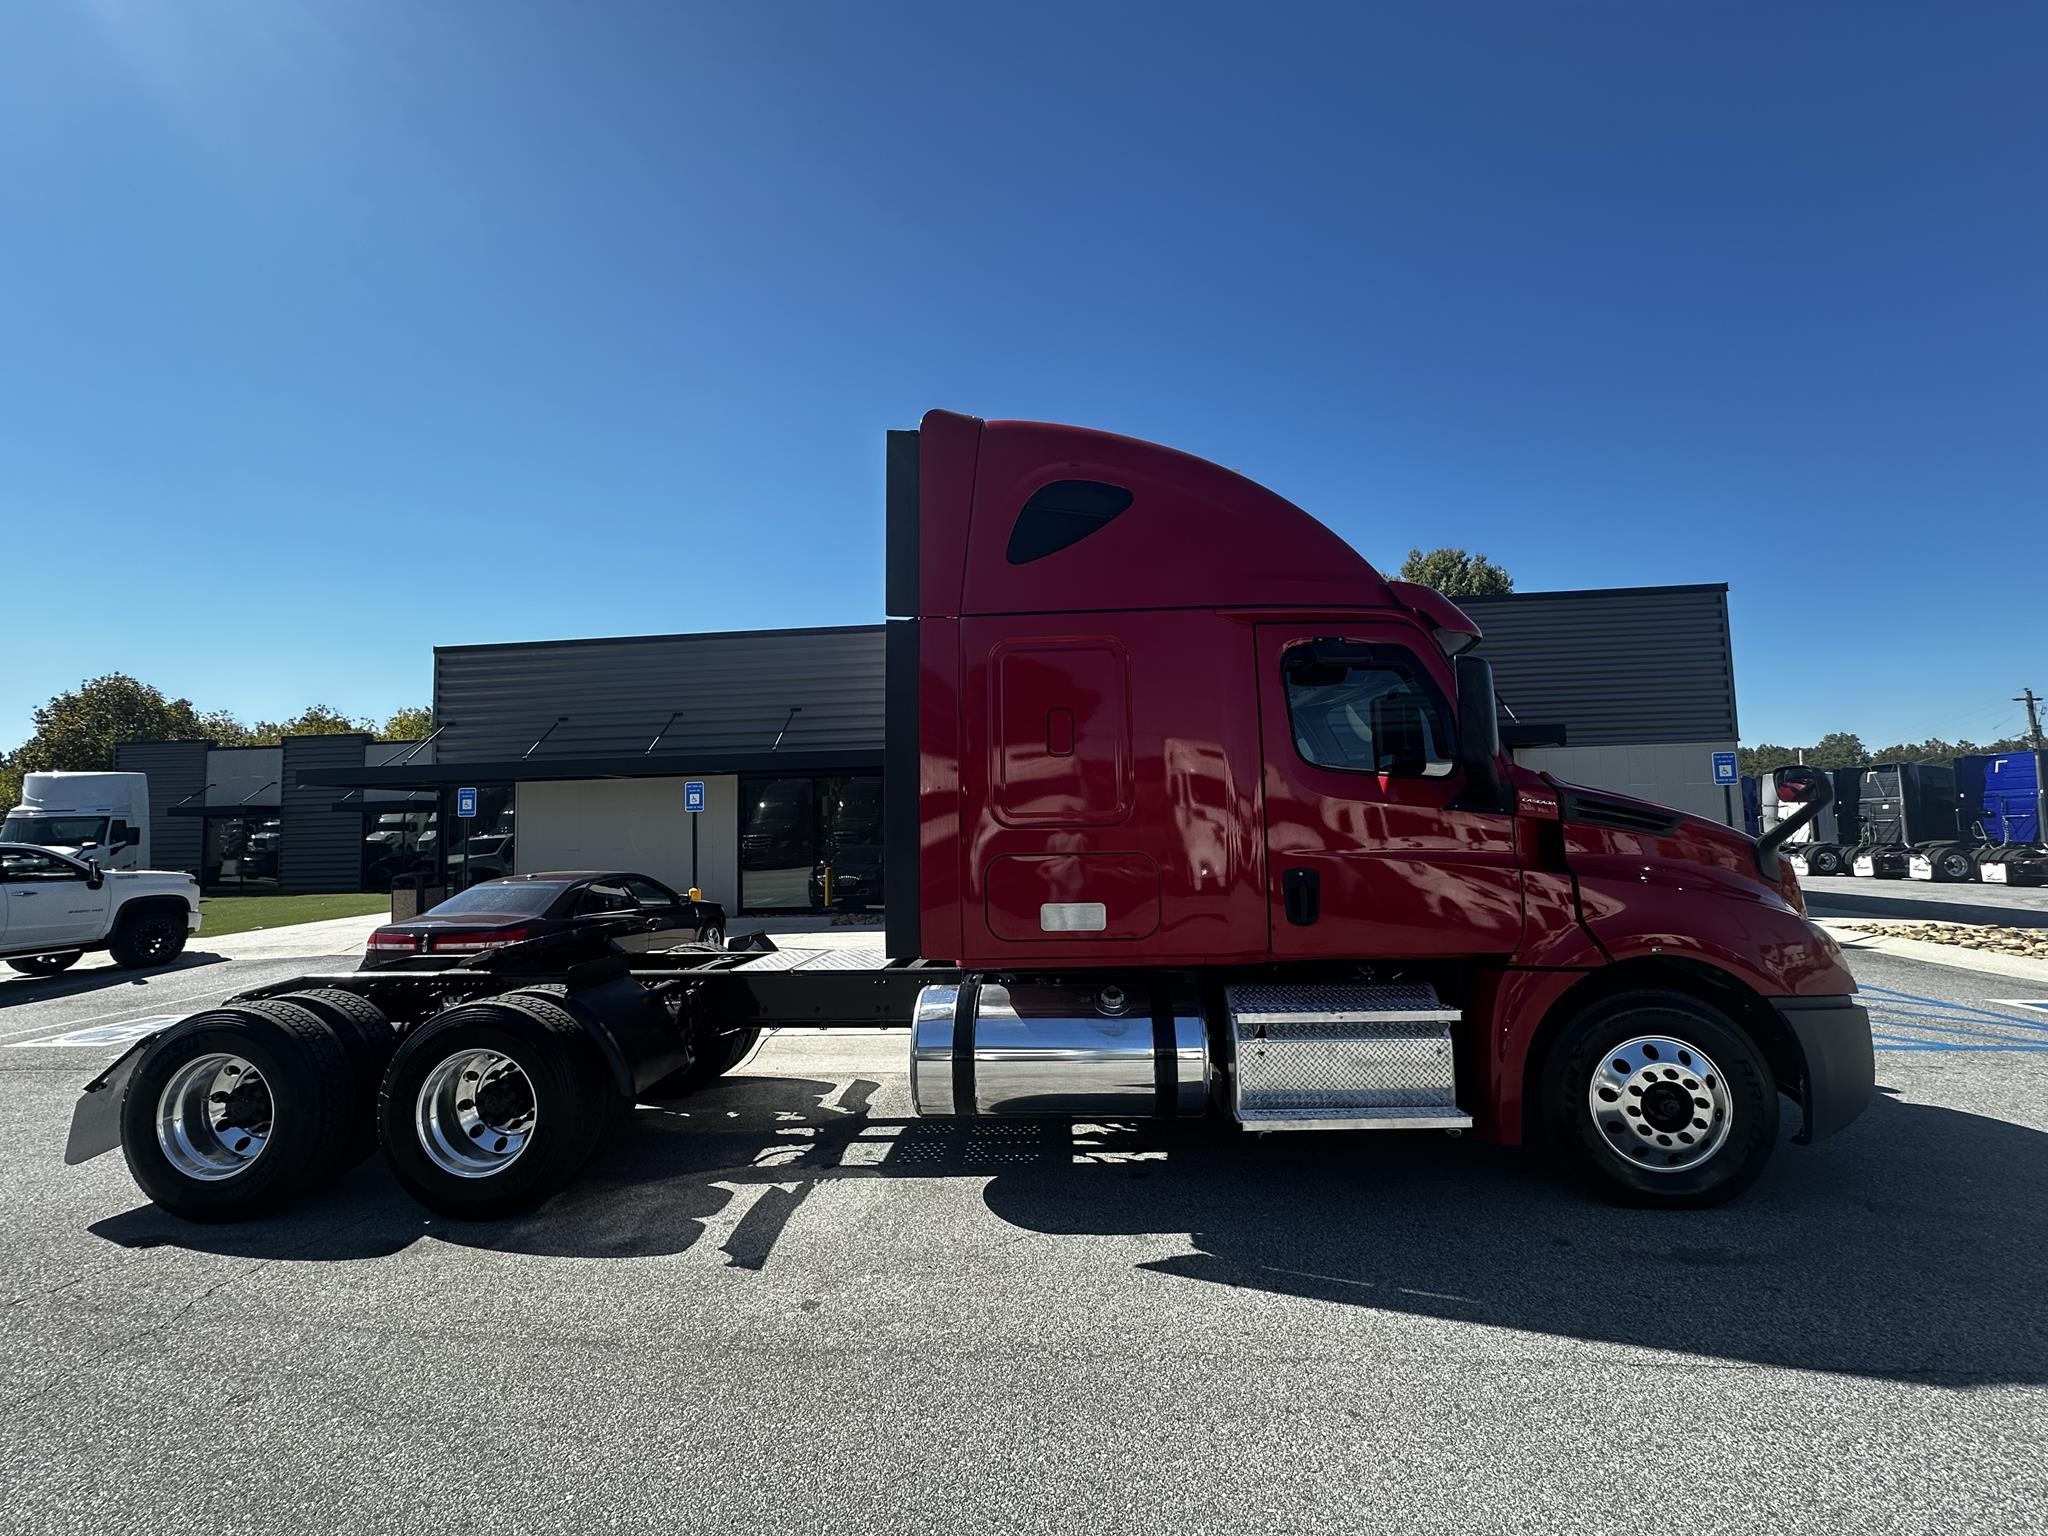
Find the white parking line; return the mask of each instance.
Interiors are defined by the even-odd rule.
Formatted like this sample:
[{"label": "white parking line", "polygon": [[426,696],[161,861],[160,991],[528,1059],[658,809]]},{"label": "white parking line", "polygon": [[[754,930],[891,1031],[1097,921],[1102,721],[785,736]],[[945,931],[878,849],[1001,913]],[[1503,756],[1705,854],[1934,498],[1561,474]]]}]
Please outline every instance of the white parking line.
[{"label": "white parking line", "polygon": [[2004,1006],[2026,1009],[2038,1012],[2048,1013],[2048,1000],[1994,999],[1986,999],[1986,1001]]},{"label": "white parking line", "polygon": [[[108,1020],[134,1016],[130,1012],[131,1004],[127,1007],[107,1011],[99,1014],[29,1027],[0,1035],[0,1042],[8,1042],[28,1036],[75,1029]],[[201,999],[220,999],[246,988],[240,984],[221,987],[169,997],[137,997],[134,1001],[145,1001],[165,1005],[193,1003]]]},{"label": "white parking line", "polygon": [[149,1015],[111,1024],[97,1025],[48,1038],[16,1040],[6,1042],[8,1048],[87,1047],[125,1046],[155,1031],[176,1023],[188,1015],[180,1013]]}]

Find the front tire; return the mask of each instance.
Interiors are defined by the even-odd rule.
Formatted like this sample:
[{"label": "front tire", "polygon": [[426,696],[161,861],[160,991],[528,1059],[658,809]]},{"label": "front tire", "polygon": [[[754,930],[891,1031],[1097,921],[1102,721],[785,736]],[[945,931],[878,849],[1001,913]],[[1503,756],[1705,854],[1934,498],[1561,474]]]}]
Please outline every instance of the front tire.
[{"label": "front tire", "polygon": [[1960,845],[1946,844],[1931,850],[1931,859],[1936,879],[1945,882],[1968,882],[1976,875],[1976,867],[1968,849]]},{"label": "front tire", "polygon": [[52,976],[67,970],[82,958],[82,951],[63,953],[15,957],[6,962],[11,968],[24,975],[40,977]]},{"label": "front tire", "polygon": [[1832,846],[1821,846],[1813,849],[1808,856],[1808,868],[1815,876],[1838,876],[1844,872],[1844,859],[1840,850]]},{"label": "front tire", "polygon": [[168,964],[184,950],[188,931],[183,909],[174,914],[167,909],[145,910],[123,914],[108,945],[111,955],[117,965],[128,968]]},{"label": "front tire", "polygon": [[1603,1193],[1625,1203],[1671,1207],[1706,1207],[1732,1199],[1758,1178],[1776,1145],[1779,1123],[1778,1093],[1763,1054],[1732,1018],[1686,993],[1644,990],[1596,1000],[1568,1024],[1549,1052],[1542,1073],[1541,1110],[1551,1135],[1568,1161]]}]

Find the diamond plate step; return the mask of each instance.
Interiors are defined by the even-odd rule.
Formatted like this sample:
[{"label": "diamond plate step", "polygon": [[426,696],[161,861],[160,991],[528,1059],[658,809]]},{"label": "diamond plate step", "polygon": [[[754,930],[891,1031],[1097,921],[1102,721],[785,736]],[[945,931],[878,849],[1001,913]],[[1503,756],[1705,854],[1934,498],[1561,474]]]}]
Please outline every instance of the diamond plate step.
[{"label": "diamond plate step", "polygon": [[1232,1108],[1238,1121],[1253,1129],[1460,1129],[1472,1124],[1457,1103],[1450,1027],[1461,1015],[1443,1006],[1431,987],[1347,984],[1257,983],[1226,988],[1236,1050]]},{"label": "diamond plate step", "polygon": [[1425,1106],[1373,1110],[1369,1112],[1350,1110],[1323,1112],[1271,1109],[1240,1110],[1236,1118],[1249,1129],[1260,1132],[1276,1131],[1365,1130],[1380,1129],[1403,1130],[1457,1130],[1471,1128],[1473,1118],[1453,1107],[1447,1111]]}]

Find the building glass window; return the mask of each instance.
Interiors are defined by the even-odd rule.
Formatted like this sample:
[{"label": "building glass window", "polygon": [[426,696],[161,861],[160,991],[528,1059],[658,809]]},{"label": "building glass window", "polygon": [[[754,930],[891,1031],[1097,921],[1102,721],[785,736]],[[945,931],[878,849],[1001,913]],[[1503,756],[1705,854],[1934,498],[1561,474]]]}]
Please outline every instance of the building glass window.
[{"label": "building glass window", "polygon": [[365,891],[388,891],[398,876],[414,876],[435,884],[437,874],[438,814],[432,807],[398,809],[373,807],[364,811],[361,885]]},{"label": "building glass window", "polygon": [[467,821],[455,816],[456,792],[451,789],[444,793],[441,824],[448,829],[446,860],[447,879],[451,889],[463,889],[477,883],[515,873],[515,791],[511,784],[478,784],[477,815]]},{"label": "building glass window", "polygon": [[206,818],[202,852],[202,888],[211,893],[232,893],[273,891],[280,887],[282,824],[277,815],[266,812],[253,815]]},{"label": "building glass window", "polygon": [[882,782],[879,775],[744,777],[740,785],[742,812],[740,840],[741,907],[749,911],[880,910],[884,899],[882,860]]}]

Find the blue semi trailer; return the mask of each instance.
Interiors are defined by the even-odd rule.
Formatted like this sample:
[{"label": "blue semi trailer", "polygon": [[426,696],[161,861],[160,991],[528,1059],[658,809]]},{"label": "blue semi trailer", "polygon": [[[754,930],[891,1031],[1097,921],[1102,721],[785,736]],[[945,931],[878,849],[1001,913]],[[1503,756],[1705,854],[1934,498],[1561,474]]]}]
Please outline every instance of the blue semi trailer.
[{"label": "blue semi trailer", "polygon": [[1940,881],[1982,880],[1988,883],[2027,885],[2048,884],[2048,844],[2044,844],[2044,793],[2048,793],[2048,755],[2036,750],[2001,754],[1968,754],[1953,760],[1959,838],[1914,850],[1908,870],[1911,878]]}]

